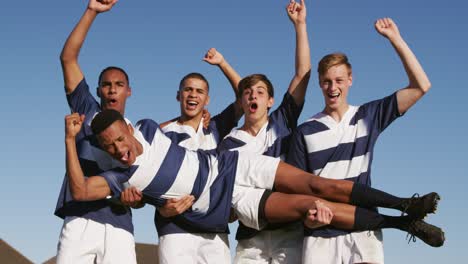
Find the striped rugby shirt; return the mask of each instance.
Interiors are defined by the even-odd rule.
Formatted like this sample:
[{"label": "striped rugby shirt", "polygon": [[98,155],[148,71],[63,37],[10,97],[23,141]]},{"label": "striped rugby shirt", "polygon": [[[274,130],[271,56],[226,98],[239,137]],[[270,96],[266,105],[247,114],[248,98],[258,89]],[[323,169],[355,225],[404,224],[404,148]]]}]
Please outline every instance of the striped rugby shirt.
[{"label": "striped rugby shirt", "polygon": [[[101,111],[99,103],[94,98],[89,91],[89,87],[84,78],[72,93],[67,95],[67,100],[72,112],[76,112],[85,115],[85,119],[83,127],[76,137],[77,150],[79,161],[85,177],[99,174],[105,171],[121,166],[121,164],[101,149],[96,139],[91,130],[90,124],[95,115]],[[68,177],[65,176],[57,202],[55,213],[59,217],[64,218],[68,216],[76,216],[95,221],[104,224],[110,224],[115,227],[124,229],[133,234],[133,227],[131,215],[131,211],[123,206],[114,204],[105,199],[96,201],[82,202],[74,201],[71,194],[68,181]]]},{"label": "striped rugby shirt", "polygon": [[231,206],[232,194],[237,166],[238,152],[226,152],[218,155],[215,151],[189,151],[172,142],[161,130],[156,122],[146,119],[138,122],[135,129],[134,135],[143,147],[143,153],[137,157],[135,163],[128,168],[108,171],[101,174],[107,181],[113,194],[120,194],[126,182],[142,191],[145,202],[158,206],[164,205],[165,201],[170,198],[179,198],[190,193],[195,197],[195,201],[191,208],[180,215],[176,216],[179,222],[188,227],[206,232],[226,232]]},{"label": "striped rugby shirt", "polygon": [[[235,115],[235,111],[234,104],[232,104],[219,114],[211,118],[209,125],[207,129],[203,128],[203,121],[201,121],[196,132],[191,126],[189,126],[180,124],[175,121],[162,128],[162,131],[176,144],[190,150],[212,150],[216,149],[219,142],[233,128],[237,125],[237,119]],[[183,233],[205,233],[206,231],[187,225],[177,217],[166,218],[160,215],[156,209],[154,220],[157,230],[159,236],[163,236],[168,234]],[[226,229],[223,233],[230,231]]]},{"label": "striped rugby shirt", "polygon": [[[297,167],[322,177],[337,179],[344,179],[371,186],[371,168],[374,147],[377,139],[381,132],[399,116],[396,93],[387,97],[358,106],[350,106],[340,122],[338,123],[331,117],[322,113],[317,114],[299,126],[293,137],[287,162]],[[333,237],[350,233],[341,230],[326,228],[312,230],[305,228],[305,236]]]},{"label": "striped rugby shirt", "polygon": [[[268,121],[261,129],[255,137],[242,130],[238,129],[233,129],[218,146],[219,151],[231,150],[245,153],[262,154],[268,156],[280,158],[284,161],[289,148],[291,133],[297,128],[297,121],[304,105],[297,105],[290,93],[286,92],[279,107],[270,114]],[[260,231],[247,227],[240,222],[236,235],[236,240],[252,238]],[[275,229],[279,228],[284,225],[272,225],[266,229]]]}]

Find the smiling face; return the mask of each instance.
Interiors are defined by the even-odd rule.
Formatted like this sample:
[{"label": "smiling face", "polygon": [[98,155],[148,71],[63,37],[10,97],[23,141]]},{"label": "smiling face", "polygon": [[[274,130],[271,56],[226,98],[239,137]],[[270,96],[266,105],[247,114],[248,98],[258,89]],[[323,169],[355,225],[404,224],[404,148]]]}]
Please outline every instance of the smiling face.
[{"label": "smiling face", "polygon": [[319,76],[319,80],[321,89],[324,97],[326,107],[325,108],[326,112],[340,111],[342,109],[346,109],[348,105],[347,100],[348,91],[352,84],[352,75],[347,66],[343,64],[339,64],[331,67],[323,74]]},{"label": "smiling face", "polygon": [[203,109],[207,106],[209,102],[208,87],[207,83],[203,80],[196,78],[187,78],[181,83],[180,88],[177,94],[177,99],[180,103],[181,117],[190,119],[196,117],[201,117],[203,113]]},{"label": "smiling face", "polygon": [[270,95],[268,91],[268,85],[263,81],[258,81],[250,86],[244,87],[241,92],[241,105],[245,115],[245,121],[247,126],[262,123],[268,121],[268,110],[273,106],[274,100]]},{"label": "smiling face", "polygon": [[97,91],[98,95],[101,99],[101,110],[111,109],[115,110],[119,112],[123,115],[125,110],[126,99],[131,95],[131,89],[125,74],[121,71],[116,69],[109,69],[102,73]]},{"label": "smiling face", "polygon": [[124,121],[120,120],[115,121],[109,126],[98,134],[97,138],[102,148],[115,159],[119,161],[123,164],[127,166],[131,165],[135,162],[136,158],[139,154],[137,141],[133,135],[133,128],[131,125],[127,125]]}]

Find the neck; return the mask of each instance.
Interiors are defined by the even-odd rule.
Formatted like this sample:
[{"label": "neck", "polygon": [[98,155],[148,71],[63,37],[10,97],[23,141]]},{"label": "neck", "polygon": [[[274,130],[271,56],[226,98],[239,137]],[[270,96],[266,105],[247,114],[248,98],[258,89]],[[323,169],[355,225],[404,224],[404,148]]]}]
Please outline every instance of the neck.
[{"label": "neck", "polygon": [[333,118],[335,121],[340,122],[346,113],[346,112],[349,108],[349,106],[348,104],[344,104],[336,108],[331,108],[327,106],[325,108],[322,112],[325,114],[326,114]]},{"label": "neck", "polygon": [[185,116],[187,115],[182,115],[177,119],[177,123],[183,125],[191,126],[196,132],[202,119],[202,113],[200,113],[200,114],[193,117]]},{"label": "neck", "polygon": [[268,118],[266,118],[259,121],[250,121],[246,119],[244,124],[241,128],[241,130],[245,131],[251,135],[254,136],[256,136],[262,127],[268,122]]}]

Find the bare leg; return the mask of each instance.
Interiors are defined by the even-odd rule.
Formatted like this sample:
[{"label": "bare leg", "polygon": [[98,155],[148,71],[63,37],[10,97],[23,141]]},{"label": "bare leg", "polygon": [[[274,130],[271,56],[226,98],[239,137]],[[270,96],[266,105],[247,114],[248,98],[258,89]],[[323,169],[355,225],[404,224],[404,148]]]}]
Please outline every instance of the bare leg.
[{"label": "bare leg", "polygon": [[352,182],[344,180],[337,180],[329,179],[317,176],[299,169],[284,162],[280,162],[275,177],[275,189],[282,193],[314,195],[315,196],[332,201],[344,203],[350,203],[350,198],[353,186]]},{"label": "bare leg", "polygon": [[438,194],[434,192],[428,194],[421,197],[404,198],[398,197],[362,184],[354,183],[350,181],[323,178],[301,170],[283,162],[280,162],[276,171],[275,180],[275,189],[284,193],[291,193],[311,195],[335,202],[352,204],[358,206],[367,208],[380,207],[396,209],[405,212],[416,219],[422,219],[429,213],[434,213],[440,198]]},{"label": "bare leg", "polygon": [[309,209],[315,209],[315,201],[318,200],[322,201],[326,206],[330,208],[334,215],[332,221],[331,225],[340,229],[353,230],[354,227],[356,207],[351,205],[335,203],[320,199],[316,197],[307,195],[289,194],[274,192],[268,198],[265,205],[265,215],[269,223],[275,223],[290,222],[304,219]]}]

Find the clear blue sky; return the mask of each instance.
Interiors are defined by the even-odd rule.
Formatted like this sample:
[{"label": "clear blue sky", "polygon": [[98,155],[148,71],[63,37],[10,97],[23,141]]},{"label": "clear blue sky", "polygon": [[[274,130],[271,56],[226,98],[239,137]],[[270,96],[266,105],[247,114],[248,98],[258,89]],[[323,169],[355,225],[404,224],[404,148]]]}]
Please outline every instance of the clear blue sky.
[{"label": "clear blue sky", "polygon": [[[354,83],[349,97],[351,104],[359,104],[385,96],[406,85],[407,81],[402,65],[388,41],[373,31],[373,21],[386,15],[396,21],[402,34],[420,60],[432,83],[431,91],[402,118],[393,123],[381,137],[377,145],[373,167],[373,185],[399,195],[411,196],[415,192],[437,191],[443,196],[437,214],[428,216],[428,222],[444,227],[447,239],[445,246],[436,250],[420,242],[407,244],[403,232],[392,230],[384,231],[386,262],[391,263],[458,263],[465,258],[467,209],[465,196],[468,180],[466,101],[468,94],[466,84],[467,44],[466,2],[461,0],[404,0],[385,1],[365,0],[308,0],[308,27],[314,68],[301,121],[322,109],[323,101],[318,88],[315,67],[319,59],[328,52],[342,51],[348,54],[354,68]],[[200,59],[209,47],[217,47],[241,75],[260,72],[268,75],[275,86],[279,98],[283,94],[293,74],[294,38],[293,28],[284,11],[287,0],[229,1],[204,0],[156,1],[142,0],[138,1],[120,0],[112,11],[98,16],[82,50],[80,63],[89,83],[94,85],[101,69],[109,65],[117,65],[126,68],[130,76],[133,93],[127,104],[127,116],[133,121],[146,117],[164,121],[179,114],[175,95],[179,79],[188,72],[197,71],[206,75],[210,82],[212,99],[209,109],[214,114],[234,99],[231,89],[217,68],[206,64]],[[87,0],[61,1],[56,0],[42,1],[5,1],[0,9],[0,74],[3,85],[0,100],[1,148],[0,237],[37,263],[54,256],[62,220],[52,215],[64,172],[63,117],[68,111],[64,93],[59,54],[65,40],[87,5]],[[133,212],[137,241],[156,244],[157,238],[153,224],[153,208],[148,207]]]}]

